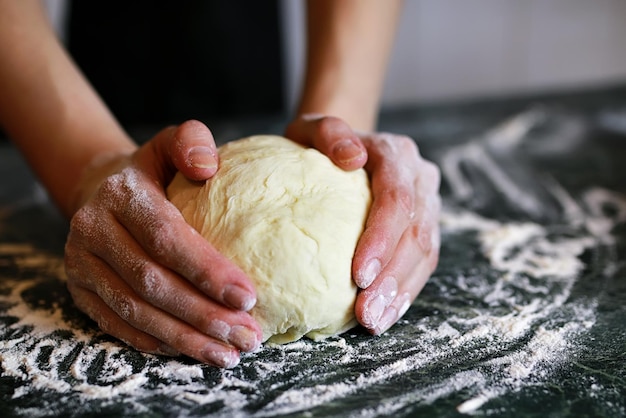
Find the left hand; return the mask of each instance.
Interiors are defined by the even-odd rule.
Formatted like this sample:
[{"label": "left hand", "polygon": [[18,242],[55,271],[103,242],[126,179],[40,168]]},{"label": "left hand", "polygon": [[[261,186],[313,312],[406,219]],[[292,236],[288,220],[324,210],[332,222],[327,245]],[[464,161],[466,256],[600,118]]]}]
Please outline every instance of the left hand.
[{"label": "left hand", "polygon": [[437,265],[440,245],[439,220],[441,202],[438,192],[440,177],[439,169],[432,163],[422,158],[414,141],[409,137],[385,133],[364,133],[353,131],[348,124],[338,118],[319,115],[304,115],[295,120],[287,127],[285,135],[292,140],[316,148],[328,156],[338,166],[346,170],[352,170],[364,167],[370,178],[373,200],[365,227],[357,246],[353,260],[353,278],[360,289],[355,306],[356,319],[374,335],[383,333],[403,316],[425,284]]},{"label": "left hand", "polygon": [[261,330],[249,312],[257,298],[252,282],[233,262],[221,254],[185,221],[178,209],[167,199],[165,188],[178,170],[190,180],[205,180],[213,176],[218,168],[217,154],[211,131],[199,121],[188,121],[175,128],[166,128],[141,147],[129,154],[122,154],[103,160],[99,156],[85,171],[76,193],[76,212],[72,219],[65,249],[65,263],[69,289],[76,305],[98,323],[102,330],[139,350],[152,353],[176,355],[182,353],[199,361],[221,367],[233,367],[240,361],[240,351],[254,351],[262,342]]}]

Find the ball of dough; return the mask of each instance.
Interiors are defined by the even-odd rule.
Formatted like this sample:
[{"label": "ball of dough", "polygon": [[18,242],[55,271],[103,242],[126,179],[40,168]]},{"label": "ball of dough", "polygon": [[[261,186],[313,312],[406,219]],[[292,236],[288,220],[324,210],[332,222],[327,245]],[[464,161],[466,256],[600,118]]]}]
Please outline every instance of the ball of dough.
[{"label": "ball of dough", "polygon": [[168,197],[193,227],[223,254],[232,260],[253,280],[257,293],[257,303],[251,312],[262,328],[264,341],[281,344],[297,340],[304,336],[317,340],[346,331],[355,325],[354,304],[357,289],[351,277],[351,265],[357,241],[363,230],[371,199],[368,177],[363,169],[349,172],[336,167],[329,158],[314,149],[306,148],[280,136],[255,136],[228,143],[219,148],[220,166],[215,176],[206,182],[191,182],[178,173],[168,188]]}]

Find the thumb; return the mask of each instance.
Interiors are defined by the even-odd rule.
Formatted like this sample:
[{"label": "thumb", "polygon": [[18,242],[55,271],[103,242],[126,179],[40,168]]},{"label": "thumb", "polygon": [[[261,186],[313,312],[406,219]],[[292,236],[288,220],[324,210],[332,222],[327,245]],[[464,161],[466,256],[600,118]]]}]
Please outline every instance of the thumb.
[{"label": "thumb", "polygon": [[134,161],[138,168],[160,183],[167,184],[178,170],[190,180],[201,181],[210,178],[217,170],[217,153],[212,134],[206,126],[198,121],[190,120],[177,127],[169,127],[162,130],[149,141],[136,151]]},{"label": "thumb", "polygon": [[218,167],[218,156],[214,139],[212,133],[205,124],[196,120],[189,120],[178,126],[173,133],[169,147],[169,152],[172,162],[177,170],[190,180],[195,180],[199,181],[207,179],[214,175]]},{"label": "thumb", "polygon": [[363,167],[367,160],[367,151],[360,139],[346,122],[339,118],[314,114],[307,114],[299,117],[289,124],[285,132],[286,137],[304,145],[314,147],[327,156],[339,167],[345,170],[354,170]]}]

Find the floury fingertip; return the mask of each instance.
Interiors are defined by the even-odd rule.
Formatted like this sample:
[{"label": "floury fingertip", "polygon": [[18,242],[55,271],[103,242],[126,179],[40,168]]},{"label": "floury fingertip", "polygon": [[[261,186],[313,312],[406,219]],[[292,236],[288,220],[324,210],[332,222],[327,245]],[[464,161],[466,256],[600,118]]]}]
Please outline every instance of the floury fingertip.
[{"label": "floury fingertip", "polygon": [[250,352],[257,350],[260,346],[261,342],[257,335],[255,331],[247,327],[236,325],[231,328],[231,329],[228,335],[228,341],[243,351]]},{"label": "floury fingertip", "polygon": [[377,335],[381,334],[391,327],[395,323],[398,318],[398,311],[391,305],[383,314],[380,318],[379,322],[376,325],[374,329],[374,334]]},{"label": "floury fingertip", "polygon": [[370,286],[379,274],[381,270],[381,262],[377,259],[371,259],[367,264],[361,271],[359,275],[359,279],[356,284],[361,288],[366,288]]},{"label": "floury fingertip", "polygon": [[249,311],[255,306],[256,302],[256,296],[246,289],[237,285],[228,285],[224,288],[223,295],[224,301],[234,308],[244,311]]},{"label": "floury fingertip", "polygon": [[383,314],[387,305],[384,295],[377,295],[374,299],[370,301],[363,315],[363,319],[364,325],[368,328],[372,329],[376,329],[379,321]]},{"label": "floury fingertip", "polygon": [[240,361],[239,355],[234,351],[229,349],[218,343],[208,343],[202,351],[202,356],[207,362],[223,368],[232,368],[238,365]]}]

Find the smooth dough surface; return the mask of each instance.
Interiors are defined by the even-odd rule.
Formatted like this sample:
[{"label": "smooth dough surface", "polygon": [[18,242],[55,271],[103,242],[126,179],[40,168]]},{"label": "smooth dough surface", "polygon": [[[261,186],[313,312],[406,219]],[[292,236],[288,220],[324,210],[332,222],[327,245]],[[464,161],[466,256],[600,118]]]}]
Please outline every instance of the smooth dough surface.
[{"label": "smooth dough surface", "polygon": [[262,328],[264,341],[287,343],[305,336],[317,340],[346,331],[355,325],[354,306],[357,289],[351,277],[351,264],[357,242],[363,230],[371,199],[368,177],[363,169],[349,172],[341,170],[317,150],[306,148],[280,136],[255,136],[231,142],[219,148],[220,165],[216,175],[205,183],[191,182],[178,173],[167,190],[168,197],[193,227],[223,254],[235,262],[254,282],[257,292],[257,303],[251,312]]}]

